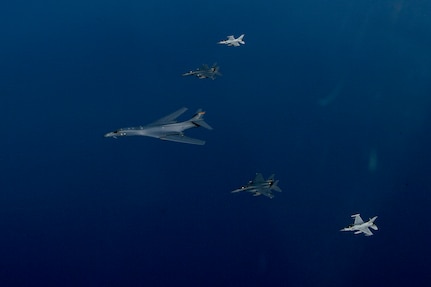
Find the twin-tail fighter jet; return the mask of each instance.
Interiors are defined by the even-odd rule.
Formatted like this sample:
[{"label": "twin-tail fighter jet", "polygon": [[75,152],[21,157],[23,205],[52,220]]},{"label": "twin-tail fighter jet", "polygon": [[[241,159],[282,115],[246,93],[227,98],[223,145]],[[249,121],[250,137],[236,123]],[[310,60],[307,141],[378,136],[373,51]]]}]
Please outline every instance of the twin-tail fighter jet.
[{"label": "twin-tail fighter jet", "polygon": [[230,46],[239,47],[241,43],[242,44],[244,45],[245,43],[243,40],[245,34],[243,34],[237,38],[236,39],[233,35],[229,36],[228,36],[227,40],[223,40],[218,42],[218,44],[222,44]]},{"label": "twin-tail fighter jet", "polygon": [[124,128],[105,134],[104,136],[114,138],[126,136],[145,136],[157,138],[162,140],[199,145],[204,145],[206,141],[190,138],[185,136],[183,131],[191,128],[202,127],[210,130],[213,128],[204,121],[203,116],[205,113],[200,108],[191,119],[181,122],[177,122],[176,119],[188,109],[184,107],[177,111],[154,122],[148,125],[136,127]]},{"label": "twin-tail fighter jet", "polygon": [[278,184],[279,180],[274,179],[275,175],[274,174],[270,176],[266,181],[261,173],[257,173],[255,178],[247,183],[247,185],[243,186],[240,188],[232,191],[231,193],[235,193],[243,191],[253,193],[253,196],[257,196],[262,195],[266,196],[272,199],[274,196],[272,192],[274,190],[278,192],[279,192],[283,191],[278,187]]},{"label": "twin-tail fighter jet", "polygon": [[361,214],[355,214],[350,217],[354,218],[354,223],[340,230],[341,231],[354,231],[354,234],[357,234],[364,233],[365,236],[372,236],[373,234],[369,228],[373,229],[374,230],[378,230],[378,228],[374,223],[378,216],[374,216],[374,217],[369,219],[369,221],[365,222],[363,220],[360,215]]},{"label": "twin-tail fighter jet", "polygon": [[200,79],[204,79],[209,78],[213,80],[218,76],[221,76],[221,73],[219,71],[219,67],[217,64],[213,64],[210,68],[207,64],[203,64],[202,66],[194,70],[192,70],[181,75],[184,76],[195,76],[199,78]]}]

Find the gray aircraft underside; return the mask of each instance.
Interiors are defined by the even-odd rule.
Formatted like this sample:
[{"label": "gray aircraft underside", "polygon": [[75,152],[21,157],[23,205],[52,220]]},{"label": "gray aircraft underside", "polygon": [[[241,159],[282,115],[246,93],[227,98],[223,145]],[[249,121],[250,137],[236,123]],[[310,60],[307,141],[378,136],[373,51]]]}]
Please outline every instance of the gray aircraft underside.
[{"label": "gray aircraft underside", "polygon": [[188,129],[202,126],[207,129],[213,129],[203,119],[204,112],[199,109],[195,115],[189,120],[181,122],[177,122],[175,119],[185,112],[188,108],[181,108],[175,112],[152,123],[144,126],[123,128],[117,130],[106,134],[103,136],[115,138],[126,136],[147,136],[164,140],[199,145],[204,145],[205,141],[188,137],[185,136],[183,132]]},{"label": "gray aircraft underside", "polygon": [[255,178],[247,183],[247,185],[243,186],[240,188],[232,191],[231,193],[235,193],[244,191],[247,192],[253,193],[253,196],[257,196],[262,195],[266,196],[272,199],[274,196],[272,192],[274,190],[278,192],[279,192],[283,191],[278,187],[278,184],[279,180],[275,180],[274,178],[274,174],[270,176],[266,181],[261,173],[257,173]]}]

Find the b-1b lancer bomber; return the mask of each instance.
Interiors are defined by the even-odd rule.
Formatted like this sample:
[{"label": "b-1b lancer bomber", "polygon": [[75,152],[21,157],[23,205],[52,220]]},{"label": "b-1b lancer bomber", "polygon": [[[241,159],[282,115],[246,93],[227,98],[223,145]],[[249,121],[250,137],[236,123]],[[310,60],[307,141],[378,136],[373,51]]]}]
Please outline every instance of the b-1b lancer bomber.
[{"label": "b-1b lancer bomber", "polygon": [[230,46],[239,47],[241,43],[242,44],[244,45],[245,43],[243,40],[244,34],[243,34],[237,38],[236,38],[232,35],[227,37],[229,38],[226,40],[219,41],[218,44],[222,44]]},{"label": "b-1b lancer bomber", "polygon": [[206,141],[190,138],[185,136],[183,131],[188,129],[202,126],[203,127],[210,130],[213,129],[203,119],[204,113],[200,108],[191,119],[181,122],[177,122],[176,119],[188,109],[184,107],[177,111],[154,122],[148,125],[136,127],[124,128],[106,134],[103,136],[115,138],[125,136],[145,136],[157,138],[163,140],[199,145],[204,145]]},{"label": "b-1b lancer bomber", "polygon": [[373,234],[369,228],[371,228],[374,230],[378,230],[378,228],[374,223],[374,222],[377,218],[377,216],[373,216],[375,217],[369,219],[369,221],[365,222],[363,220],[360,215],[361,214],[355,214],[350,217],[354,218],[354,223],[340,230],[341,231],[355,231],[354,234],[357,234],[364,233],[365,236],[372,236]]},{"label": "b-1b lancer bomber", "polygon": [[186,73],[182,74],[182,76],[195,76],[199,78],[200,79],[204,79],[209,78],[213,80],[217,77],[215,76],[221,76],[221,74],[219,71],[219,67],[217,64],[213,64],[210,68],[208,65],[204,64],[202,66],[194,70],[192,70]]},{"label": "b-1b lancer bomber", "polygon": [[262,195],[266,196],[272,199],[274,196],[272,192],[274,190],[278,192],[279,192],[283,191],[278,187],[278,184],[279,180],[274,179],[275,175],[274,174],[270,176],[266,181],[261,173],[257,173],[254,179],[255,180],[251,180],[245,185],[238,189],[232,191],[231,193],[235,193],[243,191],[253,193],[253,196],[257,196]]}]

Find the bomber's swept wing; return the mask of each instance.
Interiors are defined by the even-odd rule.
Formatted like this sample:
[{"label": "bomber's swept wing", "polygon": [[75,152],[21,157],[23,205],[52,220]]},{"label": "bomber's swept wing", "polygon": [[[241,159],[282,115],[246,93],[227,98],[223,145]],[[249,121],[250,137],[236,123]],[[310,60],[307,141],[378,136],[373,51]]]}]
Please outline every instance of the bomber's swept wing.
[{"label": "bomber's swept wing", "polygon": [[154,122],[149,125],[158,125],[174,123],[176,122],[175,120],[186,111],[187,111],[187,108],[184,107],[178,110],[173,113],[161,118]]},{"label": "bomber's swept wing", "polygon": [[364,222],[361,217],[360,214],[356,214],[351,216],[354,217],[354,225],[359,225],[363,223],[364,223]]},{"label": "bomber's swept wing", "polygon": [[204,145],[205,143],[205,141],[197,139],[190,138],[180,134],[170,134],[172,135],[167,135],[159,138],[162,140],[172,141],[177,142],[191,144],[200,145]]}]

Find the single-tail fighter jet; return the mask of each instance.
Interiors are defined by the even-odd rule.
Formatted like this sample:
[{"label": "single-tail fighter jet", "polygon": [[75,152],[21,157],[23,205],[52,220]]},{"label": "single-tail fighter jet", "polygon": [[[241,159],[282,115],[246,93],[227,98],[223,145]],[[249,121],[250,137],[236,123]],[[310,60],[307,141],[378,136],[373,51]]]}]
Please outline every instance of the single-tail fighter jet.
[{"label": "single-tail fighter jet", "polygon": [[219,41],[218,44],[222,44],[230,46],[239,47],[241,43],[242,44],[244,45],[245,43],[243,40],[245,34],[243,34],[237,38],[236,38],[232,35],[227,37],[229,38],[226,40]]},{"label": "single-tail fighter jet", "polygon": [[279,179],[278,181],[274,179],[275,175],[274,174],[270,176],[266,181],[261,173],[257,173],[254,179],[254,180],[249,181],[246,185],[238,189],[232,191],[231,193],[235,193],[243,191],[253,193],[253,196],[257,196],[262,195],[266,196],[272,199],[274,196],[272,192],[274,190],[278,192],[282,192],[282,191],[278,186]]},{"label": "single-tail fighter jet", "polygon": [[191,119],[181,122],[177,122],[176,119],[188,109],[184,107],[177,111],[154,122],[148,125],[136,127],[124,128],[105,134],[104,137],[110,137],[115,138],[125,136],[145,136],[157,138],[163,140],[199,145],[204,145],[206,141],[190,138],[185,136],[183,131],[191,128],[202,127],[210,130],[213,128],[204,121],[203,117],[205,113],[200,108]]},{"label": "single-tail fighter jet", "polygon": [[209,78],[213,80],[217,77],[215,76],[221,76],[221,74],[219,71],[219,67],[217,64],[213,64],[210,68],[207,64],[203,64],[202,66],[194,70],[192,70],[181,75],[184,76],[195,76],[199,78],[200,79],[204,79]]},{"label": "single-tail fighter jet", "polygon": [[373,234],[369,228],[373,229],[374,230],[378,230],[378,228],[374,223],[378,216],[369,219],[369,221],[365,222],[363,220],[360,215],[361,214],[355,214],[350,217],[354,218],[354,223],[340,230],[341,231],[355,231],[354,234],[357,234],[364,233],[365,236],[372,236]]}]

